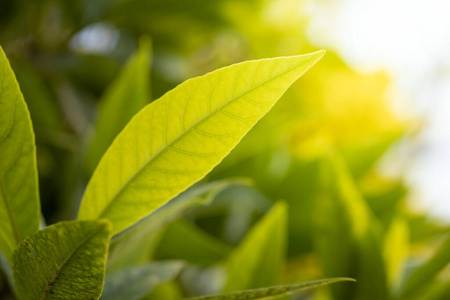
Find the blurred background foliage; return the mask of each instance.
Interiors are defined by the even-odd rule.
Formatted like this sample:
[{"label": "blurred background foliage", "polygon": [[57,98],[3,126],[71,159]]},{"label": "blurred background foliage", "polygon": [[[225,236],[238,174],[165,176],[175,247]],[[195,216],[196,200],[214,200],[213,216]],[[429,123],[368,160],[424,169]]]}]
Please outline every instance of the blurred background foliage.
[{"label": "blurred background foliage", "polygon": [[[273,109],[207,178],[112,240],[105,287],[126,287],[125,279],[142,286],[126,299],[178,299],[182,297],[225,292],[339,276],[356,278],[358,283],[342,283],[290,298],[319,300],[334,299],[421,299],[438,300],[450,299],[450,241],[448,225],[410,207],[408,190],[401,173],[394,176],[383,173],[381,166],[398,158],[385,155],[403,139],[415,134],[417,120],[405,118],[392,110],[388,88],[390,79],[385,72],[359,74],[344,63],[338,54],[329,50],[320,63],[294,84]],[[0,5],[0,43],[9,57],[30,110],[36,136],[42,209],[47,224],[74,218],[85,186],[99,159],[115,136],[138,110],[186,79],[244,60],[305,53],[317,50],[306,36],[309,17],[304,7],[306,0],[218,0],[212,1],[150,0],[71,0],[1,0]],[[6,300],[9,294],[6,279],[1,279],[0,293]],[[111,291],[102,298],[124,299]]]}]

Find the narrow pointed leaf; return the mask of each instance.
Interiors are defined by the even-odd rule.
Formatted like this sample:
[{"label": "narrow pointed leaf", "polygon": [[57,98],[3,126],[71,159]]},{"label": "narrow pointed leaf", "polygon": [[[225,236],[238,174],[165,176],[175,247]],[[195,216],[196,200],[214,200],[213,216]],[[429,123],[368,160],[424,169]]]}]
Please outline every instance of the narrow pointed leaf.
[{"label": "narrow pointed leaf", "polygon": [[402,278],[406,260],[409,252],[409,228],[403,216],[396,216],[392,221],[386,233],[383,246],[383,253],[385,261],[387,278],[392,291],[396,293]]},{"label": "narrow pointed leaf", "polygon": [[244,300],[267,299],[278,298],[278,297],[292,294],[297,293],[322,286],[339,282],[350,281],[355,281],[354,279],[348,278],[333,278],[327,279],[319,280],[296,284],[275,286],[257,289],[249,290],[242,291],[219,295],[196,297],[185,299],[188,300]]},{"label": "narrow pointed leaf", "polygon": [[132,55],[118,76],[107,89],[100,100],[99,112],[95,132],[87,152],[85,160],[85,170],[87,174],[91,174],[102,156],[111,144],[115,137],[125,126],[136,113],[149,103],[150,99],[150,93],[149,89],[150,79],[150,63],[151,59],[150,54],[151,49],[150,41],[146,39],[142,39],[138,51]]},{"label": "narrow pointed leaf", "polygon": [[224,288],[224,292],[229,292],[273,285],[277,283],[284,267],[286,251],[287,225],[287,205],[283,202],[278,202],[274,206],[252,229],[241,243],[230,256],[227,266],[227,271],[228,279]]},{"label": "narrow pointed leaf", "polygon": [[372,214],[354,182],[342,158],[337,154],[330,154],[323,162],[323,185],[314,209],[316,222],[314,228],[314,234],[316,249],[325,276],[347,276],[357,278],[359,284],[352,286],[336,286],[332,288],[334,298],[338,300],[351,298],[357,300],[386,299],[388,295],[386,270],[382,254],[381,239],[377,233],[380,225]]},{"label": "narrow pointed leaf", "polygon": [[111,230],[111,224],[103,219],[96,221],[83,221],[61,222],[36,233],[24,240],[13,254],[13,276],[19,298],[24,300],[45,299],[98,299],[101,295],[105,269],[106,256]]},{"label": "narrow pointed leaf", "polygon": [[119,232],[153,211],[206,175],[229,153],[258,120],[264,116],[292,83],[320,59],[324,55],[324,50],[307,55],[296,56],[245,62],[221,69],[185,82],[141,110],[118,136],[101,160],[89,183],[80,208],[79,219],[107,218],[113,222],[113,233]]},{"label": "narrow pointed leaf", "polygon": [[34,141],[34,136],[30,116],[26,105],[13,72],[2,49],[0,47],[0,249],[9,262],[13,251],[24,238],[39,230],[40,210],[36,163],[36,151]]},{"label": "narrow pointed leaf", "polygon": [[103,293],[100,299],[103,300],[120,300],[124,299],[129,300],[139,300],[153,290],[153,288],[175,278],[179,274],[184,264],[180,261],[168,261],[166,262],[157,262],[129,268],[109,274],[106,279]]}]

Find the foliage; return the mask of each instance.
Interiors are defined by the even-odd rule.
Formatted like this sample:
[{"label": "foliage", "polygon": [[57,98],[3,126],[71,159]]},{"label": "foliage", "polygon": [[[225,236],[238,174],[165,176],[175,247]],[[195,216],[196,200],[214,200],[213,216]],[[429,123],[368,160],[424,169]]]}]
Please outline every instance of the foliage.
[{"label": "foliage", "polygon": [[15,250],[12,256],[14,281],[19,299],[88,299],[97,298],[101,295],[104,276],[104,270],[106,261],[107,243],[111,235],[111,226],[108,222],[100,221],[83,221],[61,222],[44,229],[27,237]]},{"label": "foliage", "polygon": [[40,213],[37,180],[36,157],[33,132],[30,118],[23,97],[4,53],[0,50],[0,73],[1,77],[0,104],[2,115],[0,126],[0,154],[2,158],[0,164],[1,173],[0,178],[0,227],[1,231],[0,240],[0,248],[6,259],[10,262],[12,252],[22,240],[39,229],[39,223]]},{"label": "foliage", "polygon": [[102,218],[110,220],[113,225],[113,232],[118,233],[159,207],[197,181],[201,179],[219,163],[250,129],[274,104],[289,86],[322,56],[324,52],[318,52],[309,55],[248,62],[231,66],[185,82],[141,110],[127,125],[117,137],[103,156],[87,186],[80,209],[78,219],[91,219]]},{"label": "foliage", "polygon": [[[321,54],[294,56],[319,50],[308,40],[306,1],[286,0],[205,1],[115,1],[5,0],[0,3],[0,43],[10,62],[0,50],[0,264],[0,298],[34,299],[48,288],[48,299],[55,293],[66,293],[66,299],[99,298],[104,278],[103,299],[175,299],[206,296],[212,299],[248,298],[256,293],[289,299],[334,300],[343,299],[384,299],[441,300],[449,298],[449,226],[411,207],[409,190],[401,174],[389,177],[380,172],[380,163],[392,163],[385,154],[411,135],[414,120],[403,118],[389,106],[389,77],[383,72],[361,74],[353,70],[332,50],[300,80],[296,80],[314,61],[285,73],[289,63],[301,63],[306,58],[317,59]],[[315,285],[318,278],[351,277],[357,282],[342,282],[323,288],[284,294],[285,289]],[[73,279],[73,266],[96,279],[81,283]],[[79,292],[78,296],[68,293],[67,285]],[[43,248],[43,240],[59,239]],[[58,267],[63,256],[68,258],[63,268]],[[82,286],[93,286],[89,291],[76,289]],[[190,89],[193,93],[183,108]],[[53,274],[59,274],[51,286]],[[269,57],[278,59],[254,60]]]},{"label": "foliage", "polygon": [[[27,232],[30,224],[16,223],[15,218],[23,218],[18,210],[10,207],[17,202],[23,207],[28,205],[27,198],[14,199],[18,188],[14,181],[21,179],[16,173],[12,173],[13,192],[7,188],[10,181],[2,182],[2,212],[7,216],[3,235],[8,234],[13,243],[5,239],[4,255],[8,258],[12,248],[12,268],[17,296],[21,299],[98,299],[102,293],[106,256],[111,233],[119,233],[171,199],[207,174],[240,140],[255,123],[265,114],[292,83],[323,56],[323,51],[308,55],[253,61],[231,66],[188,81],[156,101],[143,108],[126,126],[108,149],[99,164],[85,193],[84,201],[80,208],[79,221],[61,222],[31,234]],[[33,152],[17,150],[12,146],[2,149],[6,157],[17,155],[13,161],[23,168],[30,164],[29,169],[36,171],[31,123],[24,101],[5,56],[2,51],[2,81],[6,82],[2,91],[1,98],[7,121],[1,126],[5,141],[21,142],[26,141]],[[154,284],[160,284],[174,277],[173,266],[156,266],[151,265],[121,269],[109,275],[102,298],[109,299],[140,299],[152,290],[147,283],[155,277],[162,276]],[[10,165],[2,168],[2,178],[10,174]],[[276,262],[282,257],[282,249],[276,248]],[[21,231],[29,234],[22,243]],[[260,237],[268,231],[263,227],[259,231]],[[285,233],[274,231],[276,235],[283,237]],[[269,268],[266,274],[278,274]],[[35,204],[36,197],[31,197],[31,204]],[[257,284],[272,283],[270,279]],[[242,260],[251,247],[243,252]],[[24,156],[25,163],[19,162]],[[31,179],[37,178],[33,172]]]},{"label": "foliage", "polygon": [[323,285],[344,281],[353,281],[352,279],[344,278],[336,278],[334,279],[329,279],[313,281],[303,284],[296,284],[257,289],[245,291],[231,293],[220,295],[210,296],[206,296],[191,298],[189,299],[196,300],[237,300],[266,299],[272,297],[274,297],[291,294],[297,291],[304,291],[316,287]]}]

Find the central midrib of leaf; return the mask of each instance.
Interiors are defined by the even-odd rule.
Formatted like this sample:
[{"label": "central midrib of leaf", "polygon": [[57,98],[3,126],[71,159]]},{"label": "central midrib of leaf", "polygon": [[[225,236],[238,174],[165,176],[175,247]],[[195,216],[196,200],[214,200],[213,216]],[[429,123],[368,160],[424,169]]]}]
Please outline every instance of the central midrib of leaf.
[{"label": "central midrib of leaf", "polygon": [[14,216],[9,198],[6,192],[6,189],[4,185],[2,175],[0,175],[0,191],[2,198],[3,198],[7,213],[10,220],[11,228],[12,228],[16,244],[17,245],[21,240],[20,233],[18,229],[17,223]]},{"label": "central midrib of leaf", "polygon": [[223,299],[221,300],[230,299],[244,299],[248,300],[259,299],[265,299],[272,298],[304,291],[315,288],[341,282],[356,282],[356,280],[351,278],[341,277],[334,278],[317,280],[308,282],[296,284],[282,285],[260,288],[251,289],[242,291],[238,291],[229,293],[216,295],[187,298],[186,300],[214,300]]},{"label": "central midrib of leaf", "polygon": [[[224,107],[248,93],[253,90],[265,84],[270,81],[275,79],[295,69],[301,65],[297,65],[289,69],[260,83],[233,97],[229,100],[224,102],[224,103],[208,113],[197,121],[184,131],[174,138],[168,143],[163,147],[154,155],[141,166],[125,183],[115,194],[111,199],[111,201],[107,204],[98,218],[106,218],[107,211],[109,210],[111,206],[120,196],[123,192],[133,180],[135,178],[141,173],[143,169],[150,165],[154,160],[164,152],[164,150],[182,138],[195,127],[203,122],[208,118]],[[303,60],[302,64],[306,63]],[[237,80],[238,76],[234,79]]]},{"label": "central midrib of leaf", "polygon": [[90,234],[80,241],[66,257],[60,265],[59,265],[52,278],[47,284],[46,288],[42,294],[40,300],[45,300],[47,296],[54,284],[61,270],[80,247],[84,244],[90,239],[102,230],[102,228],[101,227],[96,230],[95,230]]}]

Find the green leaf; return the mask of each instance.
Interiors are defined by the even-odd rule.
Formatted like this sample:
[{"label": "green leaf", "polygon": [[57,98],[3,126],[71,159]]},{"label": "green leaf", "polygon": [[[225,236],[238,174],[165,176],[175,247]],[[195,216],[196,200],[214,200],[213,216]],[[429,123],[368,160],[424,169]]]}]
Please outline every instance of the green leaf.
[{"label": "green leaf", "polygon": [[406,220],[410,229],[410,241],[412,244],[427,243],[431,239],[438,238],[445,234],[450,233],[450,226],[442,223],[442,221],[435,217],[430,216],[425,213],[420,213],[408,211],[405,215]]},{"label": "green leaf", "polygon": [[113,243],[114,240],[112,240],[108,257],[106,274],[119,270],[133,266],[142,264],[153,260],[155,251],[164,233],[164,228],[160,228],[155,231],[145,236],[143,236],[141,240],[136,240],[132,237],[133,242],[129,242],[127,239],[122,240],[118,243]]},{"label": "green leaf", "polygon": [[108,275],[105,281],[104,290],[101,299],[104,300],[120,300],[124,299],[129,300],[139,300],[150,292],[156,286],[162,284],[171,280],[177,276],[183,266],[183,263],[178,261],[173,261],[171,262],[157,262],[153,263],[121,270]]},{"label": "green leaf", "polygon": [[179,217],[188,210],[200,205],[206,205],[219,193],[226,188],[237,181],[224,180],[208,183],[188,190],[169,202],[168,204],[161,207],[145,218],[126,230],[113,237],[108,258],[108,270],[118,268],[124,264],[132,264],[140,261],[142,256],[150,257],[153,248],[159,239],[161,228]]},{"label": "green leaf", "polygon": [[392,221],[384,239],[383,251],[386,267],[387,278],[392,288],[390,289],[395,293],[397,293],[401,281],[405,263],[409,252],[409,229],[405,219],[401,216],[396,216]]},{"label": "green leaf", "polygon": [[99,112],[95,132],[86,154],[85,161],[85,172],[90,175],[93,171],[101,158],[119,132],[123,129],[130,119],[150,101],[150,93],[149,89],[150,81],[151,44],[149,39],[142,38],[138,51],[132,55],[118,76],[107,89],[100,100]]},{"label": "green leaf", "polygon": [[380,229],[380,225],[372,214],[367,204],[361,196],[344,162],[335,152],[323,160],[323,185],[321,189],[321,194],[318,198],[314,209],[315,213],[314,237],[317,251],[325,276],[347,276],[357,278],[359,283],[354,286],[339,286],[332,288],[334,299],[356,299],[360,300],[379,299],[384,299],[388,298],[387,279],[384,260],[382,254],[381,239],[377,233]]},{"label": "green leaf", "polygon": [[182,292],[181,288],[177,282],[173,281],[170,281],[163,284],[159,285],[148,294],[141,300],[178,300],[182,298]]},{"label": "green leaf", "polygon": [[252,229],[241,243],[234,251],[231,255],[227,264],[227,269],[228,279],[224,288],[224,292],[236,291],[253,288],[257,288],[276,284],[283,270],[285,257],[287,230],[287,205],[283,202],[278,202],[274,206]]},{"label": "green leaf", "polygon": [[111,232],[110,222],[103,220],[96,221],[82,221],[62,222],[49,227],[30,236],[22,242],[12,255],[13,265],[13,276],[19,298],[24,300],[45,299],[97,299],[101,296],[108,243]]},{"label": "green leaf", "polygon": [[113,233],[119,232],[153,211],[206,175],[228,154],[259,119],[263,117],[283,94],[288,87],[323,56],[324,50],[310,54],[246,62],[223,68],[203,76],[188,80],[141,110],[118,136],[101,160],[89,183],[80,208],[79,219],[107,218],[113,222]]},{"label": "green leaf", "polygon": [[[182,220],[178,220],[168,226],[163,235],[155,254],[156,259],[180,259],[196,265],[210,265],[221,261],[227,258],[231,251],[230,247],[202,230],[193,224]],[[179,246],[183,244],[183,248]]]},{"label": "green leaf", "polygon": [[6,259],[10,262],[12,252],[21,241],[31,234],[39,230],[40,212],[40,206],[38,192],[38,184],[36,162],[36,153],[33,130],[28,110],[13,72],[3,51],[0,46],[0,175],[0,248]]},{"label": "green leaf", "polygon": [[257,289],[242,291],[220,295],[206,296],[189,298],[185,300],[242,300],[265,299],[271,299],[276,298],[280,296],[294,294],[292,293],[297,293],[314,288],[334,283],[348,281],[355,281],[354,279],[348,278],[333,278],[327,279],[319,280],[296,284],[275,286]]},{"label": "green leaf", "polygon": [[[236,185],[226,190],[208,207],[197,210],[197,216],[207,218],[208,213],[215,218],[222,213],[225,217],[220,223],[224,224],[216,229],[218,233],[225,242],[234,246],[238,245],[245,237],[256,220],[267,212],[274,203],[267,198],[262,193],[252,186],[240,185]],[[205,212],[200,211],[205,209]],[[210,226],[206,224],[203,226]]]},{"label": "green leaf", "polygon": [[366,173],[383,154],[396,142],[405,134],[406,130],[405,128],[398,126],[400,128],[392,128],[392,132],[389,132],[382,135],[374,136],[367,140],[364,140],[359,146],[357,141],[355,140],[348,147],[342,146],[340,150],[344,159],[347,163],[349,169],[355,178],[359,178]]},{"label": "green leaf", "polygon": [[448,280],[443,280],[439,277],[438,279],[431,283],[426,285],[424,291],[420,291],[410,296],[415,300],[446,300],[450,299],[450,281]]},{"label": "green leaf", "polygon": [[450,235],[447,235],[446,239],[437,250],[430,259],[413,271],[406,281],[404,285],[403,292],[403,296],[408,297],[419,291],[431,282],[440,271],[450,264]]}]

